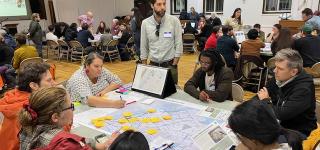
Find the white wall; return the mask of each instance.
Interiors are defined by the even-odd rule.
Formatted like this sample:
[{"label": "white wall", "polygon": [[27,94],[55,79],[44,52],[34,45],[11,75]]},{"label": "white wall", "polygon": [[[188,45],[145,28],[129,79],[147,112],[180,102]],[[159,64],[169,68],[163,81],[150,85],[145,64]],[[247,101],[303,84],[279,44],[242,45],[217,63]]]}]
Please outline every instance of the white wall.
[{"label": "white wall", "polygon": [[95,30],[98,25],[100,21],[105,21],[108,26],[111,26],[111,22],[114,17],[117,16],[121,16],[125,15],[130,14],[132,8],[134,4],[134,0],[80,0],[54,0],[54,5],[56,10],[56,14],[57,22],[58,22],[62,21],[71,24],[69,23],[77,22],[77,17],[80,15],[84,14],[88,11],[92,11],[94,15],[94,18],[95,22],[94,24]]},{"label": "white wall", "polygon": [[[19,32],[23,32],[28,31],[29,25],[31,21],[31,18],[30,20],[26,20],[12,21],[7,21],[3,22],[3,25],[8,24],[18,24],[17,28],[18,32],[19,34]],[[47,30],[47,26],[50,24],[51,24],[50,12],[48,4],[48,0],[43,1],[45,2],[45,7],[47,18],[47,20],[43,19],[40,22],[40,24],[43,30]]]},{"label": "white wall", "polygon": [[115,0],[116,2],[116,13],[114,13],[118,16],[124,16],[130,14],[131,14],[131,10],[134,6],[134,0]]},{"label": "white wall", "polygon": [[[266,32],[270,32],[273,25],[279,22],[279,15],[281,14],[264,14],[262,13],[263,7],[263,0],[224,0],[224,5],[223,14],[217,16],[222,20],[223,23],[226,18],[229,18],[232,14],[235,8],[241,7],[242,11],[242,19],[245,25],[252,25],[252,26],[256,23],[258,23],[262,25],[262,29]],[[292,9],[291,13],[292,15],[292,19],[299,20],[301,20],[301,12],[304,8],[308,7],[314,10],[318,9],[318,6],[319,0],[292,0]],[[203,4],[204,0],[188,0],[187,7],[189,12],[191,6],[195,7],[195,10],[200,13],[203,12]],[[167,12],[169,15],[171,10],[170,5],[170,0],[167,0]],[[208,17],[211,15],[205,15]]]}]

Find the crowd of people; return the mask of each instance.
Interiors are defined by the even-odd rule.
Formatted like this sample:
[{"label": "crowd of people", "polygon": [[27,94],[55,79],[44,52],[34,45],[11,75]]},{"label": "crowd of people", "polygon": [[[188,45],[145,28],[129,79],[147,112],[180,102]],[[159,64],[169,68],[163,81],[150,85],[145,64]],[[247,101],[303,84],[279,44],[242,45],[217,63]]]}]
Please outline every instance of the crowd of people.
[{"label": "crowd of people", "polygon": [[[56,149],[63,147],[78,149],[119,150],[149,150],[148,142],[142,133],[130,130],[122,133],[116,132],[108,139],[102,143],[70,133],[73,120],[74,101],[93,107],[112,108],[119,109],[125,107],[125,102],[121,99],[106,99],[101,97],[109,92],[119,88],[123,83],[117,75],[103,67],[104,59],[100,50],[92,46],[88,39],[95,39],[94,35],[100,35],[100,43],[104,46],[117,35],[119,43],[119,51],[124,49],[130,37],[134,37],[137,62],[154,66],[169,68],[175,84],[178,84],[178,64],[183,52],[183,34],[195,34],[201,51],[198,59],[200,67],[184,85],[184,91],[193,97],[205,103],[212,101],[221,102],[232,99],[232,83],[236,74],[236,70],[242,57],[247,57],[261,59],[260,49],[265,47],[265,42],[270,42],[272,54],[275,61],[275,66],[272,71],[274,75],[267,83],[252,99],[236,106],[228,120],[228,124],[241,143],[235,148],[240,150],[251,149],[286,149],[301,150],[303,141],[317,128],[317,121],[315,111],[315,87],[313,81],[313,77],[304,71],[304,67],[310,67],[320,61],[320,39],[319,35],[320,27],[320,17],[313,14],[312,10],[307,8],[302,11],[302,19],[306,21],[299,34],[292,35],[289,29],[282,27],[278,24],[273,25],[272,34],[265,35],[260,24],[256,24],[246,33],[247,39],[242,42],[240,46],[234,35],[234,31],[241,31],[244,24],[241,16],[242,8],[236,8],[231,16],[223,22],[212,12],[210,19],[196,12],[192,6],[189,14],[180,14],[180,18],[189,20],[184,26],[178,18],[166,13],[166,0],[149,0],[154,14],[145,19],[137,7],[132,9],[132,15],[113,19],[110,28],[105,21],[100,21],[96,32],[92,31],[95,23],[93,12],[88,11],[85,15],[78,16],[76,23],[69,24],[61,22],[48,26],[48,32],[45,37],[51,41],[65,40],[67,43],[74,40],[78,41],[85,49],[86,56],[82,66],[71,76],[64,88],[60,87],[54,80],[50,71],[50,65],[44,62],[20,66],[21,62],[27,58],[42,57],[42,29],[39,23],[40,17],[38,13],[33,13],[28,34],[16,34],[15,39],[6,32],[0,33],[0,72],[5,78],[12,90],[7,91],[0,101],[0,111],[4,117],[0,131],[1,140],[0,146],[11,150],[22,149],[26,150],[39,148]],[[26,45],[29,37],[35,46]],[[120,52],[121,57],[129,57],[124,51]],[[58,142],[65,139],[64,145]]]}]

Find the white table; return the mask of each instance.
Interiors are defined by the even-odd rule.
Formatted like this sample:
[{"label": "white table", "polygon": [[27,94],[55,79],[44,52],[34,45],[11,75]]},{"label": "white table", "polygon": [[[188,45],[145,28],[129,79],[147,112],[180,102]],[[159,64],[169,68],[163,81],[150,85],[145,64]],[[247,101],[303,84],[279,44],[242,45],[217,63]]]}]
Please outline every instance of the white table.
[{"label": "white table", "polygon": [[[183,91],[181,90],[177,90],[177,92],[169,97],[169,98],[182,100],[183,101],[189,102],[205,106],[210,106],[216,108],[228,110],[232,110],[235,106],[239,104],[238,102],[232,101],[227,100],[227,101],[221,103],[210,101],[212,102],[206,103],[202,102],[192,97]],[[98,135],[103,133],[98,131],[87,127],[82,125],[79,125],[79,126],[71,130],[71,132],[81,136],[89,138],[93,138]],[[75,109],[75,113],[79,113],[87,110],[92,109],[92,108],[86,105],[80,105],[82,106],[77,106]]]}]

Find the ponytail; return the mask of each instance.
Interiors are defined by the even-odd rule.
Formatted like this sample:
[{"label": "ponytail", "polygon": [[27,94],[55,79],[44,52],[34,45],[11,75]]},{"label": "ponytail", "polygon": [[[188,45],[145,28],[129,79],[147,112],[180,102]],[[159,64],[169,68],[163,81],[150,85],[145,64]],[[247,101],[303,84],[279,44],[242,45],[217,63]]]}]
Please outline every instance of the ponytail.
[{"label": "ponytail", "polygon": [[31,134],[32,132],[32,128],[35,124],[36,126],[36,121],[32,119],[32,115],[25,109],[24,108],[20,111],[19,116],[19,120],[21,125],[25,130],[28,133],[26,134]]},{"label": "ponytail", "polygon": [[304,149],[302,147],[302,143],[303,139],[301,135],[296,131],[291,130],[283,128],[281,128],[281,134],[284,135],[287,140],[287,141],[289,145],[292,149],[293,150],[300,150]]}]

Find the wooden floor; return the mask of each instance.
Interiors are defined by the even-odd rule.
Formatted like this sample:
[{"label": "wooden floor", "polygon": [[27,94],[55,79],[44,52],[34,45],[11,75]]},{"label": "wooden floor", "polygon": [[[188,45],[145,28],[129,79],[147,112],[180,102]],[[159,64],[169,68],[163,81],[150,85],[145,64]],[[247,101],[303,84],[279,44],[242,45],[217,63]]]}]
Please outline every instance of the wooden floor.
[{"label": "wooden floor", "polygon": [[[123,82],[124,83],[128,83],[133,81],[133,78],[136,65],[135,61],[127,61],[119,62],[121,61],[117,61],[112,63],[108,62],[105,62],[104,65],[105,68],[118,75]],[[184,54],[181,58],[178,66],[178,70],[179,78],[178,85],[183,88],[184,85],[188,79],[192,76],[197,58],[197,54]],[[56,66],[56,80],[57,82],[61,82],[70,78],[73,73],[80,67],[80,62],[69,62],[65,60],[57,61],[58,60],[49,59],[48,62],[50,63],[54,63]],[[245,94],[245,98],[243,99],[249,99],[255,95],[255,93],[250,92],[246,91]],[[316,90],[317,99],[319,100],[320,98],[320,90],[318,87]]]}]

